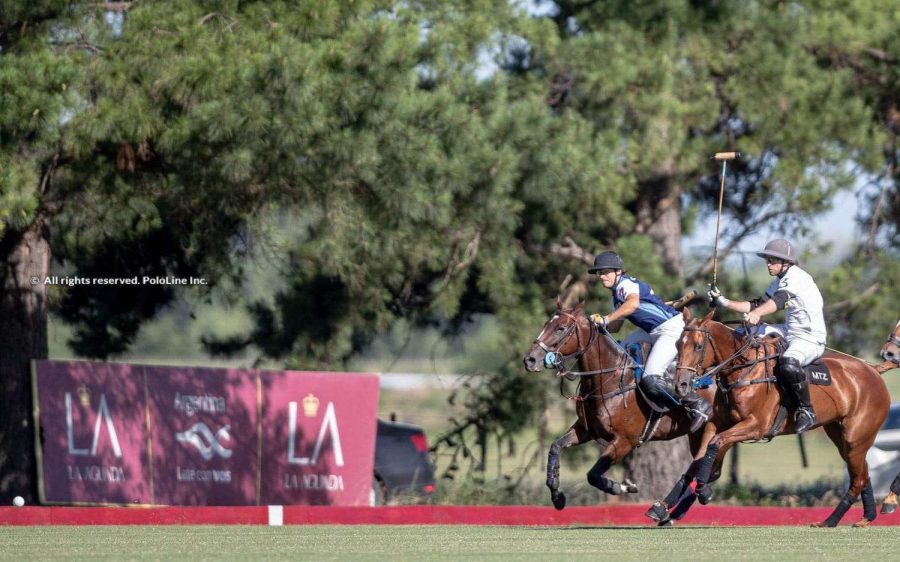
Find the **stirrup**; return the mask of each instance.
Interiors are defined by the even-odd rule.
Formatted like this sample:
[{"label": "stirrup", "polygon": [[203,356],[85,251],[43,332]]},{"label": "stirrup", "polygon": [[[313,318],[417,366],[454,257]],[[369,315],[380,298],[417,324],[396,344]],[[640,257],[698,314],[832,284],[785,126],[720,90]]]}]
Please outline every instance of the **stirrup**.
[{"label": "stirrup", "polygon": [[690,433],[694,433],[703,427],[707,423],[709,419],[709,415],[699,410],[693,409],[688,409],[688,415],[690,419],[690,424],[689,429]]},{"label": "stirrup", "polygon": [[799,408],[795,414],[795,433],[800,434],[812,428],[818,423],[814,411],[809,408]]}]

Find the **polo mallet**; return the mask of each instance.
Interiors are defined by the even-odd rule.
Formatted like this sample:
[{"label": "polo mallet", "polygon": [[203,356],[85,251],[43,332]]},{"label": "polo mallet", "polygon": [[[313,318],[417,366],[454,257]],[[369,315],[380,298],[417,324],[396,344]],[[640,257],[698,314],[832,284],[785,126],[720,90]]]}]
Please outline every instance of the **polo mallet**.
[{"label": "polo mallet", "polygon": [[[736,159],[740,157],[740,153],[736,152],[719,152],[714,154],[714,159],[722,162],[722,166],[718,207],[713,260],[713,270],[712,285],[716,287],[717,281],[717,266],[718,264],[717,255],[720,227],[721,217],[723,204],[726,170],[728,161]],[[714,301],[711,305],[714,306]]]}]

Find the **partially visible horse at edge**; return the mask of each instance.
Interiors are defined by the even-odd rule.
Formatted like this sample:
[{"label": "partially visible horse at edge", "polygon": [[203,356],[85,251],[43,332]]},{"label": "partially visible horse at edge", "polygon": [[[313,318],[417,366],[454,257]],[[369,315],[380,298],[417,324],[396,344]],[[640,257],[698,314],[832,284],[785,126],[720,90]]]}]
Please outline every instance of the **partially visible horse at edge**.
[{"label": "partially visible horse at edge", "polygon": [[[883,365],[885,371],[894,368],[900,367],[900,319],[880,351],[880,355],[885,362]],[[895,512],[898,507],[898,496],[900,496],[900,475],[899,473],[890,486],[890,492],[883,502],[881,510],[882,514],[889,514]],[[876,368],[882,372],[882,365]]]},{"label": "partially visible horse at edge", "polygon": [[[694,318],[685,310],[686,327],[678,343],[679,355],[674,387],[679,394],[686,392],[695,376],[715,372],[719,392],[725,395],[732,421],[737,422],[723,431],[720,427],[708,444],[695,476],[698,488],[707,484],[712,468],[720,464],[724,454],[733,444],[744,441],[756,441],[794,432],[794,421],[780,410],[784,393],[775,376],[775,362],[779,354],[777,338],[769,337],[758,339],[735,331],[723,324],[712,320],[715,309],[702,319]],[[874,366],[844,354],[828,352],[821,358],[830,374],[829,386],[810,384],[810,394],[819,422],[830,439],[834,442],[847,466],[850,479],[849,489],[838,505],[825,521],[813,525],[822,527],[834,527],[854,502],[862,495],[865,515],[855,526],[865,526],[875,518],[875,503],[865,457],[888,413],[890,397],[884,382]]]},{"label": "partially visible horse at edge", "polygon": [[[551,445],[547,465],[547,483],[553,504],[558,510],[565,507],[565,494],[559,491],[559,454],[562,449],[590,441],[601,441],[606,444],[599,458],[587,474],[588,482],[602,491],[614,495],[637,492],[637,486],[627,480],[622,483],[606,478],[603,474],[645,440],[669,440],[688,435],[691,454],[696,458],[705,449],[706,443],[713,433],[705,429],[689,434],[689,417],[680,409],[671,410],[648,425],[652,410],[645,400],[638,398],[635,375],[636,363],[606,330],[593,324],[583,313],[583,303],[567,310],[557,299],[557,312],[547,321],[523,360],[527,371],[538,372],[545,368],[545,359],[552,353],[551,364],[557,368],[562,393],[563,375],[579,379],[577,395],[570,397],[576,401],[577,419],[566,433]],[[566,371],[562,366],[563,361],[575,361],[579,371]],[[698,392],[712,402],[715,386]]]}]

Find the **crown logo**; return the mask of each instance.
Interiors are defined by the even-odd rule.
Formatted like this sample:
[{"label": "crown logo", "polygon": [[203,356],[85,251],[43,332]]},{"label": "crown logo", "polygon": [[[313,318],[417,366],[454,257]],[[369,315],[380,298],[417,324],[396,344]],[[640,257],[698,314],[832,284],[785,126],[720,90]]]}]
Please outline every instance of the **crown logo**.
[{"label": "crown logo", "polygon": [[90,407],[90,392],[85,384],[81,384],[77,390],[80,405],[84,407]]},{"label": "crown logo", "polygon": [[311,393],[302,400],[302,404],[304,415],[307,417],[315,417],[317,414],[319,406],[319,399]]}]

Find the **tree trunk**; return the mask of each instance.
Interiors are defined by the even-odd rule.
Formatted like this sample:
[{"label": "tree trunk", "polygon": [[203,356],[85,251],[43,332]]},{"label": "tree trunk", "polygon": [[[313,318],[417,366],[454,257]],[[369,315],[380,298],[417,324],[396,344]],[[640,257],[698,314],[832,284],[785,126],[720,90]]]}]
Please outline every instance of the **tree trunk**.
[{"label": "tree trunk", "polygon": [[[666,272],[681,279],[683,275],[681,247],[680,188],[666,172],[660,175],[640,182],[636,209],[637,223],[636,230],[647,235],[653,240],[655,248],[661,257],[662,265]],[[653,442],[646,443],[623,460],[625,476],[639,484],[640,493],[627,496],[631,500],[644,501],[659,498],[667,493],[672,486],[687,469],[692,460],[686,436],[671,441]]]},{"label": "tree trunk", "polygon": [[670,176],[662,175],[640,182],[638,198],[636,202],[637,232],[648,235],[653,241],[656,250],[662,258],[662,264],[666,272],[679,278],[683,278],[681,243],[681,220],[680,187],[673,182]]},{"label": "tree trunk", "polygon": [[7,231],[0,241],[0,342],[0,389],[4,401],[0,409],[0,505],[8,505],[13,497],[21,496],[29,503],[36,502],[37,495],[35,443],[31,383],[31,361],[48,356],[46,294],[43,282],[49,271],[50,251],[43,221],[38,220],[25,231]]},{"label": "tree trunk", "polygon": [[692,460],[689,449],[687,437],[682,437],[669,441],[654,441],[646,443],[627,456],[622,462],[625,476],[639,485],[639,493],[624,496],[627,500],[643,502],[661,498],[666,495],[678,479],[688,468]]}]

